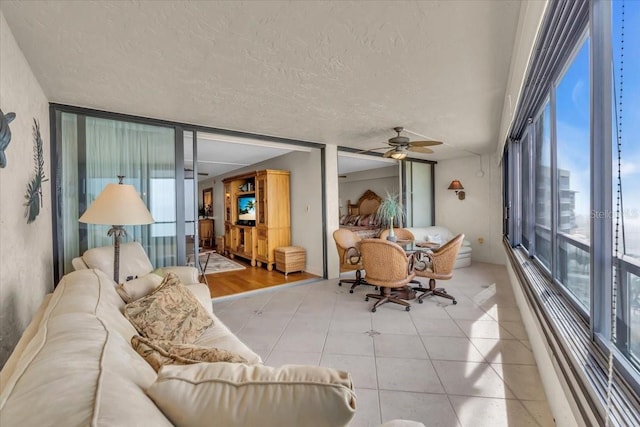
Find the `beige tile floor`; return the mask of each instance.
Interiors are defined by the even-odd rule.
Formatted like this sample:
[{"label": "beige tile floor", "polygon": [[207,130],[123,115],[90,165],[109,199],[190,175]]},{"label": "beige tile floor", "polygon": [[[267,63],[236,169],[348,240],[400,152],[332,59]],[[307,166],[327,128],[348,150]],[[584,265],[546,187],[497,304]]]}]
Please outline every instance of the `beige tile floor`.
[{"label": "beige tile floor", "polygon": [[410,313],[395,304],[386,304],[371,314],[370,309],[373,302],[364,302],[364,293],[375,292],[371,287],[361,286],[351,295],[346,287],[337,287],[337,280],[322,281],[222,300],[214,300],[214,310],[224,323],[263,358],[266,364],[273,366],[292,363],[327,366],[350,371],[356,389],[358,409],[351,426],[376,426],[383,422],[397,418],[421,421],[427,426],[463,427],[500,426],[554,426],[554,423],[504,266],[475,263],[471,267],[456,270],[453,279],[440,284],[458,299],[458,305],[451,305],[449,300],[431,297],[421,304],[414,300]]}]

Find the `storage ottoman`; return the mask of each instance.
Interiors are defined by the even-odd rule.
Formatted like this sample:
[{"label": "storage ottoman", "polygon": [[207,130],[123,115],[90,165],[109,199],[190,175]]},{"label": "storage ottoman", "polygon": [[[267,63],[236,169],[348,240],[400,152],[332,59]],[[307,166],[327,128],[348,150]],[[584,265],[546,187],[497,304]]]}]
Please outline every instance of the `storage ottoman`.
[{"label": "storage ottoman", "polygon": [[293,246],[289,246],[285,247],[279,247],[275,249],[275,253],[276,269],[284,273],[286,277],[289,272],[304,271],[306,260],[306,253],[305,248]]}]

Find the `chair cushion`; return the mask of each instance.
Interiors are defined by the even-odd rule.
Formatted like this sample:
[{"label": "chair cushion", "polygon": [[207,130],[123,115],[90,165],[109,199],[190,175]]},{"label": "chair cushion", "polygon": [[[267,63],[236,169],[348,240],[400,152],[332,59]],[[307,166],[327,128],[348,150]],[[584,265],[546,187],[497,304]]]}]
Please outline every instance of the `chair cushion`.
[{"label": "chair cushion", "polygon": [[160,369],[156,382],[147,389],[147,393],[166,416],[177,426],[201,427],[214,425],[227,426],[277,426],[334,427],[347,425],[355,413],[355,396],[350,375],[346,372],[324,367],[290,365],[274,368],[261,365],[249,365],[221,362],[217,363],[203,363],[183,366],[167,365]]},{"label": "chair cushion", "polygon": [[133,347],[157,372],[162,366],[172,364],[179,365],[183,365],[204,362],[224,362],[247,363],[247,360],[241,356],[226,350],[214,348],[207,348],[189,344],[180,344],[165,340],[150,340],[140,336],[133,336],[131,342]]},{"label": "chair cushion", "polygon": [[179,280],[175,274],[169,273],[158,288],[150,294],[126,305],[124,309],[124,314],[140,334],[152,339],[163,339],[185,344],[191,344],[213,323],[212,319],[195,297]]}]

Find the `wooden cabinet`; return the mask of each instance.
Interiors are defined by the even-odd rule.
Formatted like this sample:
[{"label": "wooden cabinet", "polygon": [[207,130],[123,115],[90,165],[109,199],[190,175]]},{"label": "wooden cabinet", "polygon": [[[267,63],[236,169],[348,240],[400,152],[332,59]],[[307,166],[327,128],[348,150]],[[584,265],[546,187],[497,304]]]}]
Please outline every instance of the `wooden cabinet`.
[{"label": "wooden cabinet", "polygon": [[202,218],[198,220],[199,230],[198,232],[200,241],[200,246],[207,248],[212,248],[215,242],[214,229],[214,220],[210,218]]},{"label": "wooden cabinet", "polygon": [[[275,247],[290,245],[290,204],[289,171],[277,170],[263,170],[249,174],[228,178],[223,181],[225,190],[225,249],[233,255],[237,255],[251,260],[251,264],[260,266],[264,263],[269,271],[273,270],[275,259]],[[255,212],[248,212],[245,205],[241,206],[241,200],[249,200],[249,205]]]},{"label": "wooden cabinet", "polygon": [[[256,231],[255,227],[236,225],[231,225],[230,230],[230,240],[228,250],[232,258],[236,255],[251,261],[252,266],[256,265],[256,249],[255,244],[256,240],[255,235]],[[226,245],[227,238],[225,238],[225,243]]]}]

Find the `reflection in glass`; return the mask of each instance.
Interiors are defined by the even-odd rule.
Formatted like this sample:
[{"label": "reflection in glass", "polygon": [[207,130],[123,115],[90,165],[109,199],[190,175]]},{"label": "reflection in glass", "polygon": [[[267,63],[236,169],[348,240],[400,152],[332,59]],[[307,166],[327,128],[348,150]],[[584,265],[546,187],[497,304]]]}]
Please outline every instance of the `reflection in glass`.
[{"label": "reflection in glass", "polygon": [[577,299],[581,303],[587,308],[589,307],[590,295],[590,261],[589,252],[581,249],[573,245],[567,241],[564,241],[559,244],[558,261],[558,279]]},{"label": "reflection in glass", "polygon": [[589,243],[590,225],[590,95],[589,84],[589,38],[582,45],[557,87],[556,96],[557,109],[556,122],[557,145],[558,231],[568,234],[586,243]]},{"label": "reflection in glass", "polygon": [[618,141],[620,142],[621,154],[620,172],[621,176],[621,196],[620,252],[640,262],[640,198],[637,193],[640,186],[640,142],[637,137],[640,133],[640,74],[640,56],[636,53],[640,51],[640,2],[614,0],[612,4],[612,30],[613,58],[612,75],[614,92],[612,98],[613,133],[612,137],[613,161],[613,203],[612,212],[607,216],[613,218],[615,228],[616,201],[618,178]]},{"label": "reflection in glass", "polygon": [[629,350],[636,358],[640,358],[640,277],[629,273],[627,276],[627,282],[629,286],[630,311],[629,316]]},{"label": "reflection in glass", "polygon": [[530,199],[530,181],[531,177],[529,163],[530,165],[530,156],[529,154],[530,140],[528,132],[522,140],[521,151],[521,196],[521,209],[520,209],[522,221],[521,227],[522,233],[522,243],[525,248],[530,249],[529,238],[530,222],[530,209],[528,204]]},{"label": "reflection in glass", "polygon": [[541,262],[549,269],[551,265],[551,235],[550,231],[551,227],[551,166],[550,127],[550,105],[547,103],[542,114],[536,120],[534,124],[535,128],[535,165],[536,171],[535,194],[535,216],[536,228],[535,226],[536,255]]}]

